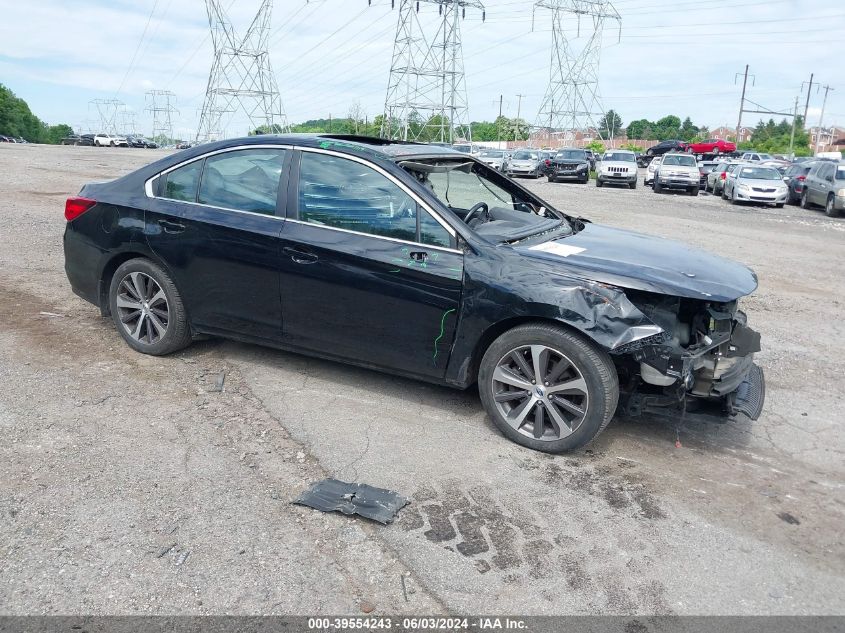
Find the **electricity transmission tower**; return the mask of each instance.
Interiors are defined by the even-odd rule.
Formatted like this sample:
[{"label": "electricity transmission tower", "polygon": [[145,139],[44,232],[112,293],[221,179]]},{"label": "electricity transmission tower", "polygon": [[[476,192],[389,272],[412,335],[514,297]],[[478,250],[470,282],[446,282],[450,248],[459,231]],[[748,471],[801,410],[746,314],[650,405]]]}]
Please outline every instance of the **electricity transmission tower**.
[{"label": "electricity transmission tower", "polygon": [[[467,7],[480,10],[485,19],[484,5],[478,0],[400,0],[399,12],[381,132],[382,137],[406,140],[426,140],[452,143],[457,138],[471,139],[459,19],[465,17]],[[420,4],[438,6],[440,20],[435,32],[424,27],[419,18]]]},{"label": "electricity transmission tower", "polygon": [[289,131],[289,127],[283,109],[280,95],[269,59],[268,44],[273,0],[261,0],[259,9],[245,34],[239,37],[220,0],[205,0],[212,37],[214,56],[196,138],[198,142],[218,139],[222,137],[221,117],[225,114],[233,115],[240,110],[247,116],[250,132],[262,126],[273,132]]},{"label": "electricity transmission tower", "polygon": [[[550,9],[552,17],[553,44],[551,54],[550,81],[537,117],[537,126],[548,130],[550,137],[554,129],[568,134],[594,127],[601,138],[598,122],[604,114],[601,102],[598,79],[601,49],[602,32],[606,21],[615,20],[621,32],[621,17],[609,0],[538,0],[533,9]],[[576,30],[576,37],[568,36],[565,27]],[[578,41],[583,35],[585,40],[582,46]]]},{"label": "electricity transmission tower", "polygon": [[89,112],[92,105],[96,109],[99,125],[98,133],[114,134],[118,134],[118,116],[126,104],[116,99],[94,99],[89,102]]},{"label": "electricity transmission tower", "polygon": [[172,115],[179,112],[171,102],[175,102],[176,97],[173,92],[165,90],[152,90],[146,92],[146,98],[147,104],[145,111],[150,112],[153,118],[152,133],[151,138],[155,139],[163,137],[167,139],[167,142],[171,142],[173,138],[173,134]]}]

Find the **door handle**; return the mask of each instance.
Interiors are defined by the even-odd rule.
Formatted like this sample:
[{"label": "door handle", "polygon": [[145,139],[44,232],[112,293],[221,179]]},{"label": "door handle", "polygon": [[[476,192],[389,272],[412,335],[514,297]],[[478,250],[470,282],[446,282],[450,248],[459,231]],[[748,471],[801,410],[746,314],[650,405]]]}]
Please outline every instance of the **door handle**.
[{"label": "door handle", "polygon": [[167,220],[159,220],[158,224],[163,228],[164,232],[171,234],[175,234],[183,232],[185,229],[185,225],[176,222],[172,222]]},{"label": "door handle", "polygon": [[318,260],[318,256],[310,252],[292,247],[284,247],[283,252],[287,255],[289,255],[294,262],[301,264],[307,264],[316,263]]},{"label": "door handle", "polygon": [[428,252],[409,252],[409,258],[416,261],[421,262],[426,262],[428,259]]}]

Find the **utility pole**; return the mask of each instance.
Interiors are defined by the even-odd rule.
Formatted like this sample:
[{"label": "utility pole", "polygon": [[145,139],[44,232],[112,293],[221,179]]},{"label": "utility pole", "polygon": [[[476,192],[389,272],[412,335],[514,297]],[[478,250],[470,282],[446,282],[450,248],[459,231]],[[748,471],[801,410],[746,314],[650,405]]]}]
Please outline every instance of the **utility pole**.
[{"label": "utility pole", "polygon": [[515,140],[519,140],[520,132],[520,123],[521,105],[521,101],[526,95],[521,94],[517,94],[518,99],[518,103],[517,116],[514,124],[515,128]]},{"label": "utility pole", "polygon": [[793,120],[792,124],[789,151],[790,158],[794,158],[794,141],[797,116],[799,98],[800,97],[796,96],[793,114]]},{"label": "utility pole", "polygon": [[[811,73],[810,80],[808,84],[807,96],[805,104],[804,114],[804,118],[803,120],[805,129],[807,126],[807,118],[810,98],[813,82],[814,75],[815,74]],[[803,90],[803,83],[802,88]]]},{"label": "utility pole", "polygon": [[816,142],[815,147],[814,154],[818,154],[821,138],[823,131],[823,121],[828,94],[830,90],[834,90],[828,85],[824,86],[824,95],[823,102],[819,119],[819,123],[817,132],[816,137]]},{"label": "utility pole", "polygon": [[[738,121],[736,129],[736,143],[738,144],[740,141],[740,135],[742,116],[744,110],[744,106],[746,90],[747,81],[748,77],[749,66],[750,65],[746,64],[744,73],[744,77],[741,97],[741,101],[738,118]],[[735,76],[735,82],[737,77],[739,74],[738,72]]]},{"label": "utility pole", "polygon": [[496,122],[497,132],[497,145],[501,145],[501,124],[503,101],[503,96],[504,95],[500,94],[499,105],[499,114]]}]

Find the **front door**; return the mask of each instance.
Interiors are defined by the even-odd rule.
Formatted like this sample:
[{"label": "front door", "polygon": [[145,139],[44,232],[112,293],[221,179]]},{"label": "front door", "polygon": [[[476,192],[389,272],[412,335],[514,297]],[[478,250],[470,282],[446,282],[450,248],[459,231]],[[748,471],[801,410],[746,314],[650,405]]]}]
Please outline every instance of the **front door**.
[{"label": "front door", "polygon": [[200,331],[238,336],[249,339],[280,340],[282,328],[281,302],[279,292],[279,237],[284,221],[284,208],[279,209],[279,191],[290,161],[291,151],[281,148],[250,148],[232,150],[210,155],[163,174],[158,180],[156,195],[150,202],[145,218],[145,230],[150,248],[163,260],[183,298],[192,324]]},{"label": "front door", "polygon": [[364,160],[317,150],[303,150],[291,173],[291,200],[296,209],[282,230],[281,287],[285,342],[330,356],[364,364],[429,377],[444,376],[459,315],[463,270],[463,254],[458,248],[454,231],[437,220],[406,187],[386,172]]}]

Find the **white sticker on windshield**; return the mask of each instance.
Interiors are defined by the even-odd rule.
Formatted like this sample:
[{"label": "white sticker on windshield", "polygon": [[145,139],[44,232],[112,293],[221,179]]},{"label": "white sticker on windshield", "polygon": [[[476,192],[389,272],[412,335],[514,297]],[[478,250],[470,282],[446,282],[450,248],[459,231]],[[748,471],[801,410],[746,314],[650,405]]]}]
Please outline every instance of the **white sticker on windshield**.
[{"label": "white sticker on windshield", "polygon": [[532,247],[528,250],[534,250],[546,252],[560,256],[566,257],[583,252],[587,249],[555,242],[547,242]]}]

